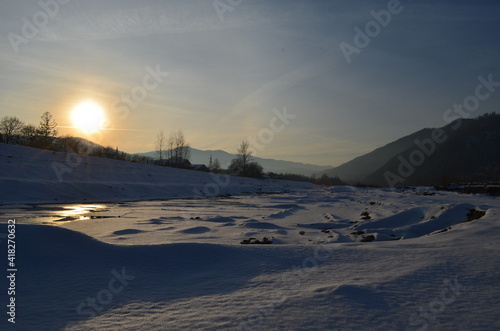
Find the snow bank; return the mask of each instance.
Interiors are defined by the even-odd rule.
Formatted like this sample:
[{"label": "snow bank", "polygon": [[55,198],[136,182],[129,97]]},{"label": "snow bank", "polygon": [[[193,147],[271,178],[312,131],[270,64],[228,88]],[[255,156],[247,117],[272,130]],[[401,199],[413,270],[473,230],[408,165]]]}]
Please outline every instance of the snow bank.
[{"label": "snow bank", "polygon": [[64,153],[59,153],[26,147],[0,144],[0,204],[24,203],[81,202],[95,202],[179,198],[193,198],[231,194],[278,192],[311,187],[311,184],[284,181],[260,180],[163,167]]},{"label": "snow bank", "polygon": [[[222,245],[195,243],[123,246],[106,244],[79,232],[52,226],[18,224],[16,242],[18,266],[16,292],[17,311],[16,330],[256,330],[300,330],[307,329],[330,330],[415,330],[436,329],[498,330],[499,261],[497,238],[498,228],[489,214],[486,221],[467,224],[467,229],[417,239],[386,242],[316,245]],[[3,317],[0,321],[1,330],[13,328]],[[7,233],[6,225],[0,224],[0,233]],[[2,252],[6,248],[4,240],[1,245]],[[0,276],[6,277],[3,267]],[[128,231],[133,236],[141,233]],[[199,227],[192,232],[205,230]]]}]

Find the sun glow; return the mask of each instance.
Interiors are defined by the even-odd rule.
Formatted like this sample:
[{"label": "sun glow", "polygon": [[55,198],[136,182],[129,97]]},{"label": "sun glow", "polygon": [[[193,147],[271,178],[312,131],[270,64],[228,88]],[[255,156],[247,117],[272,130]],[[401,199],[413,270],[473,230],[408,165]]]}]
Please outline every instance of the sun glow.
[{"label": "sun glow", "polygon": [[71,116],[73,124],[75,127],[85,132],[90,133],[98,130],[102,128],[104,124],[105,120],[105,114],[103,108],[98,104],[92,101],[86,101],[79,104],[72,109]]}]

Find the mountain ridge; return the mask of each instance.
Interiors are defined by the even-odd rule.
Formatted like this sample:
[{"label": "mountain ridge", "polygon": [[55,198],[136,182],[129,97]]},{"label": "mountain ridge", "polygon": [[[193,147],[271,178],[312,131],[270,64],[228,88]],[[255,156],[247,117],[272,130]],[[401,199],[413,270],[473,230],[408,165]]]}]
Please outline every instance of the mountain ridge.
[{"label": "mountain ridge", "polygon": [[[266,172],[285,173],[291,173],[309,176],[331,168],[331,166],[322,166],[311,164],[298,162],[264,158],[252,156],[253,160],[259,163],[263,167]],[[202,150],[194,148],[191,148],[191,156],[190,160],[192,164],[204,164],[208,166],[211,155],[213,160],[218,159],[222,168],[227,168],[232,160],[236,157],[236,155],[222,150]],[[150,152],[142,153],[136,153],[137,155],[141,155],[156,158],[156,154],[155,150]]]},{"label": "mountain ridge", "polygon": [[494,113],[485,115],[472,119],[459,119],[439,128],[425,128],[403,137],[343,164],[338,167],[321,172],[330,176],[337,176],[346,182],[382,186],[433,185],[464,181],[493,181],[500,180],[500,152],[498,148],[500,144],[500,115]]}]

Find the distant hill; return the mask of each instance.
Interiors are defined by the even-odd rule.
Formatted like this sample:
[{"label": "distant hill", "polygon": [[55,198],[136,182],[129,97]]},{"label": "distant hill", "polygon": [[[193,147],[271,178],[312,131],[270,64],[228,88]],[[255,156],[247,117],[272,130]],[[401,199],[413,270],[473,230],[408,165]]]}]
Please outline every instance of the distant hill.
[{"label": "distant hill", "polygon": [[[430,142],[434,129],[424,129],[390,143],[367,154],[356,158],[336,168],[322,172],[332,176],[338,176],[345,181],[384,186],[429,185],[468,181],[491,181],[500,180],[500,115],[494,114],[488,114],[475,119],[464,119],[455,121],[441,128],[443,134],[433,148]],[[428,143],[420,148],[415,141]]]},{"label": "distant hill", "polygon": [[[254,160],[262,166],[266,172],[289,173],[299,174],[308,176],[325,170],[331,168],[327,166],[321,166],[296,162],[269,159],[254,157]],[[191,156],[190,160],[192,164],[204,164],[208,166],[211,155],[213,160],[218,159],[222,168],[226,168],[236,156],[236,155],[220,150],[201,150],[193,148],[191,150]],[[156,158],[156,152],[152,151],[153,152],[141,153],[139,154],[142,155]]]}]

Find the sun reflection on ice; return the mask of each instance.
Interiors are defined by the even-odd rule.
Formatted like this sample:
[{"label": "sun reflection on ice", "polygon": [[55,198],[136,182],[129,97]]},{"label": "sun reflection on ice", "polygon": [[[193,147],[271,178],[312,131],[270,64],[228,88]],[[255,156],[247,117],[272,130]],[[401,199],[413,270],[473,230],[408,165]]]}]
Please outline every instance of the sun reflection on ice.
[{"label": "sun reflection on ice", "polygon": [[63,218],[53,221],[56,222],[66,222],[80,220],[87,220],[91,219],[90,213],[100,211],[107,207],[104,205],[73,205],[71,206],[64,206],[62,210],[56,212],[58,216],[60,216]]}]

